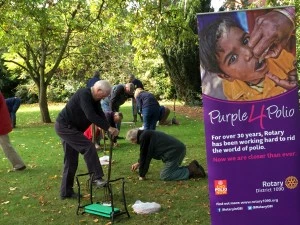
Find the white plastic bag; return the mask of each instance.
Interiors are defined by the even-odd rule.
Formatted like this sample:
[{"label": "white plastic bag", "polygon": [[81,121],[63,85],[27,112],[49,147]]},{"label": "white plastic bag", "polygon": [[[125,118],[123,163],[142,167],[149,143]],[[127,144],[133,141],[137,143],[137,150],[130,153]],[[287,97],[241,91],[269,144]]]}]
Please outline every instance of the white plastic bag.
[{"label": "white plastic bag", "polygon": [[109,163],[109,156],[105,155],[99,158],[101,166],[102,165],[108,165]]},{"label": "white plastic bag", "polygon": [[140,214],[148,214],[157,212],[161,209],[161,205],[157,203],[153,202],[142,202],[139,200],[137,200],[132,207],[135,213]]}]

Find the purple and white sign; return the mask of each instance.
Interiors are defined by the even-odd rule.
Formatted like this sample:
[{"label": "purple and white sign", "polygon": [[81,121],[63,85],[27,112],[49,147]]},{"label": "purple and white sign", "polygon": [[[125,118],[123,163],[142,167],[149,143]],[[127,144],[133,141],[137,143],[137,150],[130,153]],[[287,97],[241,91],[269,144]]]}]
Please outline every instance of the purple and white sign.
[{"label": "purple and white sign", "polygon": [[282,7],[278,8],[201,14],[197,14],[199,37],[199,47],[200,55],[207,157],[211,216],[211,225],[300,225],[300,191],[299,187],[300,171],[300,119],[298,95],[297,76],[295,65],[295,26],[294,22],[295,14],[295,7]]}]

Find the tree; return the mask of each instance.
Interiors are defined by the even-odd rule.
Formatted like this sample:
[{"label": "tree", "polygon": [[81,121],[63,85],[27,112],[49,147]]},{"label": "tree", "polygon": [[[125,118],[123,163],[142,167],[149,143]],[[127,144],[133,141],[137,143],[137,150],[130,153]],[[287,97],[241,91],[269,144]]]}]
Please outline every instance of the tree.
[{"label": "tree", "polygon": [[[20,0],[18,1],[2,1],[1,6],[1,14],[0,23],[1,29],[0,33],[1,41],[1,46],[6,46],[1,50],[6,52],[3,56],[4,63],[5,61],[11,70],[14,67],[22,68],[24,76],[29,76],[34,82],[38,89],[39,103],[41,114],[42,122],[48,123],[51,122],[48,108],[47,95],[47,89],[54,75],[60,71],[60,63],[77,54],[80,45],[88,34],[93,24],[96,23],[101,27],[101,16],[104,10],[109,8],[105,1],[66,0],[62,1],[40,0]],[[118,5],[123,1],[113,1]]]},{"label": "tree", "polygon": [[136,48],[136,57],[143,58],[150,56],[159,55],[163,60],[165,67],[179,98],[183,100],[188,104],[194,102],[195,98],[199,97],[201,84],[200,80],[198,42],[196,18],[196,13],[207,12],[210,10],[210,1],[189,1],[184,0],[180,1],[136,1],[136,4],[132,6],[131,11],[136,16],[132,17],[136,22],[132,30],[134,34],[134,40],[133,44]]}]

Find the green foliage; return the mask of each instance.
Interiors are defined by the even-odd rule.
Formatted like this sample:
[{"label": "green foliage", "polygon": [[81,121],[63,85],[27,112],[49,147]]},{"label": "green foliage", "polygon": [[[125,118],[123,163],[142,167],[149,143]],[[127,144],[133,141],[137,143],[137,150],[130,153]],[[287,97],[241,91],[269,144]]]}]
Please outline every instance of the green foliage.
[{"label": "green foliage", "polygon": [[224,2],[224,8],[232,10],[238,10],[252,8],[269,7],[280,6],[295,5],[295,1],[296,2],[298,1],[290,0],[266,0],[264,4],[262,1],[256,1],[242,0],[238,2],[234,0],[227,0],[225,1]]},{"label": "green foliage", "polygon": [[[39,107],[34,105],[21,105],[17,115],[17,127],[10,135],[11,142],[26,163],[27,169],[21,172],[8,172],[12,167],[0,150],[0,187],[1,191],[0,200],[1,223],[6,225],[41,224],[55,225],[60,224],[82,224],[89,225],[110,223],[108,219],[87,214],[81,215],[76,215],[77,205],[77,200],[60,200],[59,195],[63,161],[63,152],[61,142],[54,130],[53,124],[47,124],[39,123]],[[197,224],[210,225],[207,179],[163,182],[159,180],[159,173],[163,165],[161,161],[152,160],[146,181],[138,181],[137,174],[130,171],[130,166],[137,161],[139,148],[125,140],[119,140],[120,147],[113,149],[112,178],[124,177],[126,182],[125,189],[127,204],[132,218],[120,217],[120,224],[129,225],[138,224],[142,225],[157,224],[177,225],[186,224]],[[176,137],[185,143],[187,147],[187,154],[183,164],[187,165],[191,160],[196,159],[206,168],[206,161],[203,123],[199,120],[193,120],[181,115],[176,115],[182,124],[178,126],[159,126],[158,129]],[[162,209],[158,213],[147,215],[137,215],[133,213],[132,206],[136,200],[161,203]],[[50,104],[50,115],[54,121],[63,105]],[[127,105],[121,107],[124,117],[124,121],[131,121],[131,107]],[[77,174],[87,172],[83,158],[80,154]],[[132,128],[127,124],[122,124],[121,136],[125,136],[126,131]],[[107,174],[108,167],[104,166],[104,173]],[[99,157],[103,156],[104,152],[99,152]],[[116,205],[120,207],[118,200]],[[85,187],[83,190],[86,194]]]},{"label": "green foliage", "polygon": [[136,48],[136,62],[141,63],[149,57],[154,57],[158,54],[163,60],[167,76],[169,76],[173,89],[175,89],[179,98],[190,104],[195,97],[195,94],[191,95],[186,95],[186,90],[190,90],[194,93],[200,93],[200,78],[198,50],[198,42],[196,22],[196,13],[204,12],[210,10],[210,1],[157,1],[153,2],[145,1],[139,1],[136,7],[132,7],[132,11],[136,16],[131,18],[137,21],[132,28],[135,38],[133,44]]},{"label": "green foliage", "polygon": [[0,62],[0,90],[6,98],[7,97],[13,96],[12,90],[14,90],[16,86],[16,82],[15,82],[11,79],[10,79],[9,75],[9,71],[7,69],[5,65],[3,65],[3,61],[1,59]]},{"label": "green foliage", "polygon": [[37,103],[38,101],[38,93],[37,89],[35,85],[32,81],[29,81],[29,82],[23,85],[18,85],[15,95],[21,98],[23,103],[29,103],[27,104]]}]

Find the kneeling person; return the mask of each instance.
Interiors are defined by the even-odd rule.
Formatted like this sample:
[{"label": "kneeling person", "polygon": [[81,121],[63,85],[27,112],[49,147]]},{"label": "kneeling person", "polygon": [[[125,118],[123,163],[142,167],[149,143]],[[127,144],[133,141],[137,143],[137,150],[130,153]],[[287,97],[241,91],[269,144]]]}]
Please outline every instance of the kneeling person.
[{"label": "kneeling person", "polygon": [[160,178],[165,181],[176,180],[186,180],[190,178],[202,178],[206,177],[205,171],[201,165],[194,159],[188,166],[180,166],[186,154],[186,146],[182,142],[175,138],[160,131],[131,129],[127,132],[126,139],[135,144],[140,144],[140,157],[137,163],[133,164],[131,167],[132,172],[139,169],[139,179],[144,180],[149,168],[152,159],[162,160],[165,164],[165,165],[160,174]]}]

